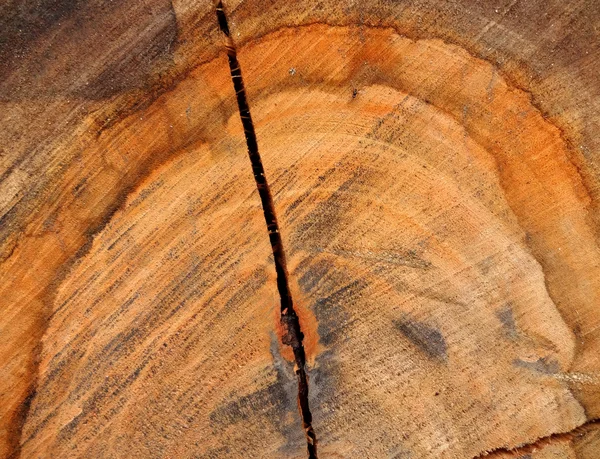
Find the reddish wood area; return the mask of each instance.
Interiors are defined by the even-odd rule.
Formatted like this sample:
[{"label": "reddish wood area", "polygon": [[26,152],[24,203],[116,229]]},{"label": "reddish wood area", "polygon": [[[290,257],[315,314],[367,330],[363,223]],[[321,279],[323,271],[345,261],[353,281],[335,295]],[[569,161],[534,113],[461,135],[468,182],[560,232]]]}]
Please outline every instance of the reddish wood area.
[{"label": "reddish wood area", "polygon": [[[226,38],[213,1],[23,1],[1,5],[0,58],[0,457],[307,457],[325,457],[464,458],[600,458],[600,140],[599,2],[438,1],[223,1],[222,8],[229,32]],[[272,196],[282,243],[268,233],[248,151],[254,130],[267,183],[258,185]],[[294,306],[280,308],[283,276]],[[317,441],[314,454],[306,409],[308,404]],[[284,249],[288,268],[276,275],[275,259],[280,267]],[[235,93],[244,87],[249,114]],[[308,396],[302,391],[302,368],[307,374]],[[300,335],[286,316],[297,315]]]}]

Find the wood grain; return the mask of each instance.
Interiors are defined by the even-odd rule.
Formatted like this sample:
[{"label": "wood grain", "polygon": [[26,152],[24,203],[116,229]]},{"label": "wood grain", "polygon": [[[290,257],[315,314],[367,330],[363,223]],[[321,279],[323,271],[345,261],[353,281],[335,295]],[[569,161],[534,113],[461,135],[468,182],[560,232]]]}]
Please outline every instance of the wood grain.
[{"label": "wood grain", "polygon": [[[319,321],[320,337],[328,349],[316,361],[330,392],[317,400],[316,429],[322,435],[321,449],[338,438],[351,454],[385,456],[399,443],[417,455],[470,457],[492,444],[526,443],[551,431],[566,431],[585,421],[584,410],[567,388],[570,373],[597,374],[597,323],[593,317],[598,303],[598,250],[585,216],[589,199],[575,168],[569,163],[559,130],[544,120],[525,95],[507,85],[489,65],[438,41],[402,39],[390,29],[357,31],[313,25],[267,36],[240,52],[265,162],[270,167],[277,207],[282,209],[294,279],[298,280]],[[598,386],[574,384],[580,392],[593,394],[584,409],[594,412]],[[576,342],[573,328],[585,326],[586,346]],[[430,62],[436,62],[435,75],[426,75]],[[308,185],[297,186],[300,178],[311,177]],[[457,441],[469,430],[469,441]]]},{"label": "wood grain", "polygon": [[[97,139],[104,129],[119,122],[140,105],[147,105],[185,73],[186,67],[172,68],[174,60],[190,61],[189,56],[211,59],[221,47],[211,39],[218,33],[204,35],[196,45],[194,54],[185,47],[171,48],[178,34],[172,4],[149,6],[133,0],[110,8],[103,2],[80,2],[76,5],[46,2],[38,6],[26,1],[21,9],[7,3],[3,17],[2,57],[0,95],[2,107],[2,180],[1,185],[2,222],[0,226],[2,263],[0,267],[2,308],[0,356],[2,360],[2,389],[0,393],[0,456],[18,451],[21,426],[35,389],[42,336],[46,329],[57,287],[75,261],[86,252],[95,234],[101,230],[128,194],[144,176],[172,153],[168,143],[153,157],[144,156],[145,150],[133,149],[122,156],[112,157],[100,148]],[[206,3],[196,6],[196,14],[210,13],[204,25],[214,30],[212,5]],[[145,65],[138,63],[140,49],[147,60]],[[151,136],[142,142],[149,145],[158,140]],[[224,89],[228,86],[227,73],[222,73]],[[158,129],[169,129],[163,119]],[[102,73],[109,68],[116,69],[112,74]],[[153,54],[152,49],[164,51]]]},{"label": "wood grain", "polygon": [[513,458],[530,459],[585,458],[593,458],[597,457],[600,450],[600,431],[596,422],[577,429],[569,433],[561,434],[556,434],[549,437],[540,439],[533,444],[529,445],[509,451],[496,451],[484,457],[491,459],[508,459]]},{"label": "wood grain", "polygon": [[[493,450],[492,457],[598,457],[596,420],[600,414],[600,294],[598,114],[597,46],[586,46],[598,34],[595,2],[567,5],[418,2],[356,4],[349,2],[248,2],[224,2],[288,259],[289,277],[307,352],[311,408],[321,457],[477,457]],[[224,47],[211,1],[153,5],[144,23],[137,20],[146,7],[133,0],[107,12],[102,2],[82,2],[65,11],[46,3],[24,34],[6,32],[18,54],[2,46],[9,63],[3,71],[2,180],[2,319],[1,455],[31,457],[306,457],[306,445],[296,401],[297,389],[292,350],[282,343],[275,268],[252,174]],[[6,24],[20,24],[27,16],[9,8]],[[114,22],[111,39],[102,45],[98,35]]]}]

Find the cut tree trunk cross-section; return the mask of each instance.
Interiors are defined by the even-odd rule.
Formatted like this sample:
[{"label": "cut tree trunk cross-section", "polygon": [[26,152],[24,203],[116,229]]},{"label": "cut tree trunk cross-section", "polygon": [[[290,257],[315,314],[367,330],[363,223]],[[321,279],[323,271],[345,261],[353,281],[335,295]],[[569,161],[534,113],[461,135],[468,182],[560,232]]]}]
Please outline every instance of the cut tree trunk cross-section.
[{"label": "cut tree trunk cross-section", "polygon": [[0,7],[0,371],[0,458],[101,458],[106,457],[301,458],[307,455],[322,458],[597,458],[600,447],[600,152],[599,2],[427,0],[386,1],[132,0],[23,0]]}]

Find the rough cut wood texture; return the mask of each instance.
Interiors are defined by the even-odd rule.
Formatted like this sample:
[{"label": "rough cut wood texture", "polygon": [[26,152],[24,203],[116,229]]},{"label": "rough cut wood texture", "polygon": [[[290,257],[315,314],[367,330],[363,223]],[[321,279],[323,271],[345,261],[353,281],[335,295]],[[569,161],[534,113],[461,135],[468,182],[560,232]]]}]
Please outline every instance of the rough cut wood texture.
[{"label": "rough cut wood texture", "polygon": [[[600,380],[599,117],[598,36],[600,12],[597,2],[363,2],[246,2],[224,1],[288,258],[289,276],[308,358],[311,407],[320,457],[478,457],[597,458],[599,454]],[[297,386],[291,349],[281,343],[275,271],[261,207],[254,185],[225,50],[212,1],[97,2],[9,2],[2,6],[1,77],[1,180],[0,456],[13,457],[306,457],[306,444],[297,407]]]},{"label": "rough cut wood texture", "polygon": [[563,459],[594,458],[598,457],[600,449],[600,431],[596,422],[595,424],[588,424],[569,433],[553,435],[538,441],[534,445],[529,445],[510,451],[499,451],[486,456],[489,459]]}]

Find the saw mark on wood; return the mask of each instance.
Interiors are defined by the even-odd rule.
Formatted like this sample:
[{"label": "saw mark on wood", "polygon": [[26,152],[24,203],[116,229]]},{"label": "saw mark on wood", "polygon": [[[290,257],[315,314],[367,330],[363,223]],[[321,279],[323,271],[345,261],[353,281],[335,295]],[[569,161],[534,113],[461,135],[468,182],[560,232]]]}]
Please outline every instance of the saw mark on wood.
[{"label": "saw mark on wood", "polygon": [[296,366],[295,370],[298,381],[298,403],[303,426],[307,442],[308,457],[317,459],[317,442],[316,435],[312,426],[312,416],[309,405],[309,395],[308,379],[306,368],[306,355],[303,343],[304,336],[301,330],[299,318],[295,310],[289,284],[289,277],[283,244],[272,196],[258,148],[256,134],[251,116],[236,50],[230,32],[226,15],[220,0],[216,4],[216,13],[219,26],[226,38],[226,47],[232,81],[236,95],[238,107],[246,141],[253,174],[260,198],[272,249],[277,277],[277,286],[281,302],[280,320],[282,328],[282,343],[292,347]]},{"label": "saw mark on wood", "polygon": [[591,419],[584,423],[567,432],[555,433],[538,438],[527,444],[520,445],[512,448],[506,447],[500,447],[487,451],[486,450],[472,459],[493,458],[507,453],[509,454],[514,453],[516,457],[522,457],[554,442],[563,441],[570,441],[576,438],[584,435],[591,430],[600,427],[600,419]]}]

